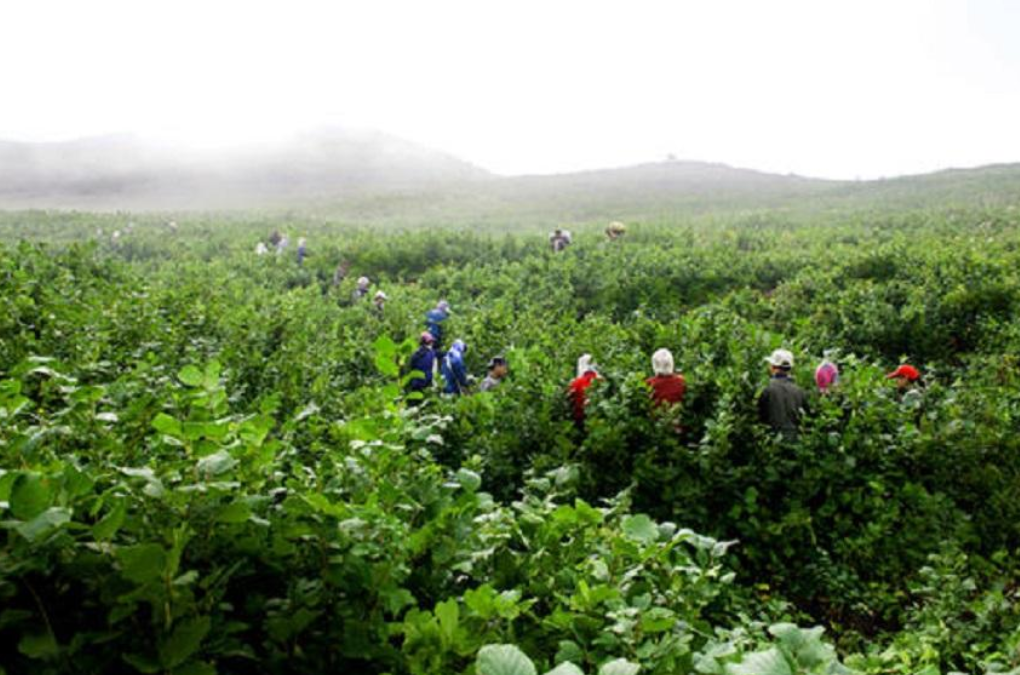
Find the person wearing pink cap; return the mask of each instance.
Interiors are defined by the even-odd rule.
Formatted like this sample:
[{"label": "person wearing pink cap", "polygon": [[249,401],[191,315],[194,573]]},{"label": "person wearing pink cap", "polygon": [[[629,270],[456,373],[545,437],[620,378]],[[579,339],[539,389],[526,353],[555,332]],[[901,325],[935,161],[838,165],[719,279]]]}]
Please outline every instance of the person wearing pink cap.
[{"label": "person wearing pink cap", "polygon": [[820,394],[827,394],[838,384],[839,378],[839,371],[838,366],[826,357],[817,367],[815,373],[815,379],[816,385]]}]

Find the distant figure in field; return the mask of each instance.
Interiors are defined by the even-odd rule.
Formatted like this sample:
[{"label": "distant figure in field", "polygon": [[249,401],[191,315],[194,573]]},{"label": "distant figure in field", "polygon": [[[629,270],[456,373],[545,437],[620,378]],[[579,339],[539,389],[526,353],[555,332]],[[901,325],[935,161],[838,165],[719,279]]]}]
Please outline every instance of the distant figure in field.
[{"label": "distant figure in field", "polygon": [[278,229],[274,229],[270,235],[268,239],[269,245],[275,248],[279,248],[280,243],[283,239],[283,236]]},{"label": "distant figure in field", "polygon": [[568,388],[568,395],[572,408],[574,420],[577,425],[583,425],[585,418],[585,410],[588,402],[587,391],[594,382],[599,379],[598,368],[590,354],[583,354],[577,361],[577,376],[571,382]]},{"label": "distant figure in field", "polygon": [[388,297],[382,290],[378,290],[373,297],[373,305],[376,312],[381,315],[383,314],[385,303]]},{"label": "distant figure in field", "polygon": [[408,391],[423,393],[432,385],[434,373],[435,353],[433,348],[434,340],[433,336],[426,331],[420,335],[419,347],[412,355],[409,361],[408,366],[411,371],[419,371],[423,376],[411,379],[408,384]]},{"label": "distant figure in field", "polygon": [[440,370],[445,382],[444,393],[456,395],[461,395],[467,392],[470,382],[464,359],[468,347],[463,341],[458,339],[453,342],[450,349],[443,358]]},{"label": "distant figure in field", "polygon": [[815,380],[819,393],[824,395],[829,393],[838,385],[839,379],[839,367],[826,356],[815,370]]},{"label": "distant figure in field", "polygon": [[297,261],[298,265],[303,265],[304,260],[307,255],[307,242],[306,238],[302,237],[298,239],[297,254]]},{"label": "distant figure in field", "polygon": [[337,266],[334,272],[332,282],[334,286],[339,286],[345,279],[349,270],[350,264],[348,261],[341,261]]},{"label": "distant figure in field", "polygon": [[618,221],[614,221],[607,226],[605,233],[609,241],[614,241],[626,234],[626,225],[623,223]]},{"label": "distant figure in field", "polygon": [[255,248],[255,254],[258,256],[265,256],[268,252],[268,248],[265,243],[259,241]]},{"label": "distant figure in field", "polygon": [[479,390],[483,392],[492,390],[499,386],[502,380],[508,374],[508,364],[505,358],[501,356],[497,356],[489,361],[487,375],[482,381],[479,386]]},{"label": "distant figure in field", "polygon": [[776,432],[781,434],[786,441],[796,440],[801,419],[808,410],[807,394],[794,383],[790,376],[794,363],[793,354],[786,350],[778,349],[765,359],[769,366],[771,378],[769,383],[758,398],[758,410],[760,422],[767,424]]},{"label": "distant figure in field", "polygon": [[352,300],[356,302],[359,301],[368,295],[371,283],[369,277],[363,276],[357,280],[355,289],[352,293]]},{"label": "distant figure in field", "polygon": [[569,231],[560,228],[556,228],[550,236],[549,238],[552,251],[556,253],[563,251],[573,242]]},{"label": "distant figure in field", "polygon": [[892,379],[896,381],[898,399],[907,407],[920,408],[923,401],[923,391],[921,385],[921,374],[918,369],[908,364],[902,364],[895,370],[887,375],[887,379]]},{"label": "distant figure in field", "polygon": [[673,355],[668,349],[659,349],[652,355],[652,364],[654,376],[645,380],[651,389],[651,396],[654,407],[658,408],[675,406],[681,404],[686,392],[686,383],[684,377],[680,374],[675,372]]},{"label": "distant figure in field", "polygon": [[449,304],[446,300],[442,300],[437,303],[436,307],[426,313],[425,320],[425,328],[432,334],[435,339],[435,346],[437,353],[442,354],[442,348],[444,328],[443,325],[448,318],[451,310]]},{"label": "distant figure in field", "polygon": [[280,255],[285,252],[289,245],[289,240],[288,236],[284,233],[278,241],[276,245],[276,254]]}]

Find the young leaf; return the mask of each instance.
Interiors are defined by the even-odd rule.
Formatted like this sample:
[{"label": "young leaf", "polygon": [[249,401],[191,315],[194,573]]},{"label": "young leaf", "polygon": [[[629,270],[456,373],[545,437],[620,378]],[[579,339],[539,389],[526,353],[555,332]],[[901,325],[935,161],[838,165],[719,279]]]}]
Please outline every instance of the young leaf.
[{"label": "young leaf", "polygon": [[22,520],[31,520],[40,514],[49,506],[51,498],[49,487],[35,474],[23,473],[16,478],[11,489],[10,500],[10,508],[15,518]]},{"label": "young leaf", "polygon": [[639,671],[641,667],[637,664],[633,663],[621,658],[604,664],[598,671],[598,675],[636,675]]},{"label": "young leaf", "polygon": [[183,664],[193,654],[198,650],[202,641],[210,630],[210,617],[204,616],[185,620],[177,624],[169,638],[160,647],[160,661],[164,668],[171,669]]},{"label": "young leaf", "polygon": [[478,675],[536,675],[536,670],[532,661],[517,647],[513,645],[503,644],[501,645],[488,645],[481,648],[476,659],[476,668]]}]

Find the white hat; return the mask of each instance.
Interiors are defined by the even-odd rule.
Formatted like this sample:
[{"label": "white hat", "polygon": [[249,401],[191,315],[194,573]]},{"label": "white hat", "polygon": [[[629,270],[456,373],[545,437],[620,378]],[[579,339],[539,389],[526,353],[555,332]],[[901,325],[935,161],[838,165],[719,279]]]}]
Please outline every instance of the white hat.
[{"label": "white hat", "polygon": [[362,276],[357,281],[357,285],[360,287],[366,287],[370,285],[370,281],[368,277]]},{"label": "white hat", "polygon": [[577,373],[578,377],[582,376],[589,371],[597,371],[597,367],[593,360],[593,357],[589,354],[584,354],[578,359],[577,366]]},{"label": "white hat", "polygon": [[382,290],[378,290],[374,297],[374,298],[379,299],[387,299],[388,297]]},{"label": "white hat", "polygon": [[652,356],[652,362],[653,372],[657,375],[670,375],[674,373],[674,359],[672,353],[667,349],[662,348],[656,351]]},{"label": "white hat", "polygon": [[776,349],[770,356],[765,359],[771,366],[783,369],[792,369],[794,364],[794,359],[793,355],[790,351],[782,349]]}]

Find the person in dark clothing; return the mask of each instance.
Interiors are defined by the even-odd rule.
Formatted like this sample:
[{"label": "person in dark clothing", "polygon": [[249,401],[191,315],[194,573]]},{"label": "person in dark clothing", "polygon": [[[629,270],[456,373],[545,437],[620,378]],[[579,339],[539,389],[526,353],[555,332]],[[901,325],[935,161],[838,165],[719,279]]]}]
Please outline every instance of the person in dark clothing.
[{"label": "person in dark clothing", "polygon": [[449,316],[450,312],[450,304],[446,301],[442,299],[435,308],[427,312],[425,318],[425,326],[427,331],[432,334],[435,340],[434,347],[439,354],[443,354],[442,343],[443,345],[443,324]]},{"label": "person in dark clothing", "polygon": [[409,392],[419,392],[423,394],[432,385],[434,372],[435,354],[433,347],[434,337],[428,332],[423,332],[420,337],[419,347],[410,358],[408,366],[411,371],[420,371],[424,376],[411,379],[408,385]]},{"label": "person in dark clothing", "polygon": [[790,376],[793,366],[793,356],[789,351],[780,349],[765,359],[770,366],[771,380],[758,399],[758,412],[760,421],[770,426],[776,432],[782,434],[785,440],[796,440],[803,415],[808,412],[808,401],[806,393],[794,383]]}]

